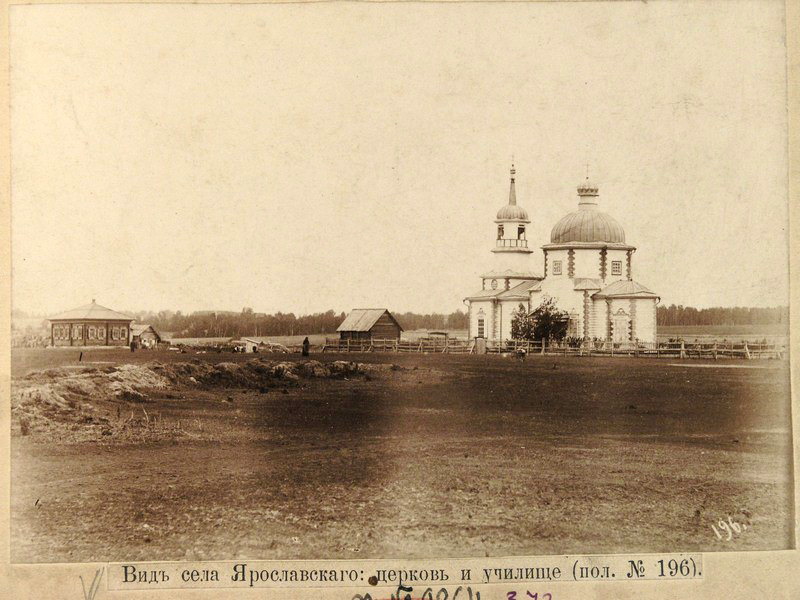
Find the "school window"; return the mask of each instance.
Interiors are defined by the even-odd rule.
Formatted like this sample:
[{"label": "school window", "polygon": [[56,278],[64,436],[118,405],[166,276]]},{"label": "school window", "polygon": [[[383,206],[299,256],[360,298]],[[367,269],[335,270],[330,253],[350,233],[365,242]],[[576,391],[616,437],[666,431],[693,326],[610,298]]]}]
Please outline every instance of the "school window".
[{"label": "school window", "polygon": [[93,326],[89,326],[88,329],[88,338],[91,339],[95,339],[96,335],[96,328]]},{"label": "school window", "polygon": [[119,333],[118,328],[114,327],[112,327],[111,330],[111,336],[112,340],[117,340],[119,336]]},{"label": "school window", "polygon": [[103,340],[101,339],[105,339],[105,327],[98,327],[97,332],[97,338]]},{"label": "school window", "polygon": [[555,260],[553,264],[553,274],[556,275],[561,275],[562,273],[562,261],[559,260]]},{"label": "school window", "polygon": [[612,271],[611,269],[612,276],[620,276],[622,273],[622,262],[620,261],[612,261]]}]

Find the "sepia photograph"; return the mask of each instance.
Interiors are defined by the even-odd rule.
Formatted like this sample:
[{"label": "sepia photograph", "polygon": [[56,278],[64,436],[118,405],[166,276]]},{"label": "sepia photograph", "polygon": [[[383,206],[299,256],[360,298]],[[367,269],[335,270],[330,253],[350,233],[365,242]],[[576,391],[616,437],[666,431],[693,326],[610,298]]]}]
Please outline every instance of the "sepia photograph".
[{"label": "sepia photograph", "polygon": [[369,559],[790,550],[795,548],[795,504],[789,350],[789,201],[786,16],[783,1],[527,2],[516,3],[36,4],[9,7],[11,214],[10,561],[16,563]]}]

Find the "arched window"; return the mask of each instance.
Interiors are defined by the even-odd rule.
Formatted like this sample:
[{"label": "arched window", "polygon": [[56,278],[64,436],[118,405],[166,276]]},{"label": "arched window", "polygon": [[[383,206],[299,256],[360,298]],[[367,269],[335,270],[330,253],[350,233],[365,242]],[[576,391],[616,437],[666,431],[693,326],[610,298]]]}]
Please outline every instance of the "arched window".
[{"label": "arched window", "polygon": [[480,309],[478,313],[477,324],[477,337],[481,338],[485,338],[485,315],[483,309]]},{"label": "arched window", "polygon": [[499,223],[497,233],[497,238],[498,240],[503,238],[504,232],[504,225]]},{"label": "arched window", "polygon": [[519,225],[518,228],[518,235],[517,239],[521,240],[526,238],[525,237],[525,226],[523,225]]}]

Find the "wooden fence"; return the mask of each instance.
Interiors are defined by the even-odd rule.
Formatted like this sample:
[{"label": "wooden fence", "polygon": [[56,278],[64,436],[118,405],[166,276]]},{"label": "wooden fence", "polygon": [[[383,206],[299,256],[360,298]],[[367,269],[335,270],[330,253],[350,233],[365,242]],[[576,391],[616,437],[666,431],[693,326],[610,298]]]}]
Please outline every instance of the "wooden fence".
[{"label": "wooden fence", "polygon": [[[576,356],[629,356],[659,358],[694,358],[717,359],[735,358],[744,359],[767,358],[784,358],[787,354],[786,344],[777,343],[731,342],[631,342],[587,341],[580,344],[557,342],[516,340],[498,342],[486,341],[486,352],[498,354],[534,354]],[[476,340],[431,337],[414,340],[392,339],[354,340],[328,339],[322,347],[322,352],[374,352],[471,354],[476,352]]]},{"label": "wooden fence", "polygon": [[347,339],[343,340],[338,339],[327,339],[322,348],[322,352],[394,352],[417,353],[430,353],[434,352],[445,353],[473,353],[475,342],[471,340],[450,338],[421,338],[416,340],[394,339],[375,339],[369,340]]}]

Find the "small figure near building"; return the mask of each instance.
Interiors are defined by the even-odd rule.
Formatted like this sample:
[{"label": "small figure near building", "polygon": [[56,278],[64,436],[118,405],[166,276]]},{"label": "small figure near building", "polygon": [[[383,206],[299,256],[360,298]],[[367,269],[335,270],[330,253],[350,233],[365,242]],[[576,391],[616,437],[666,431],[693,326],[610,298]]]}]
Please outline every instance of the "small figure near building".
[{"label": "small figure near building", "polygon": [[306,357],[309,356],[309,352],[310,344],[308,337],[305,337],[302,343],[302,356]]}]

